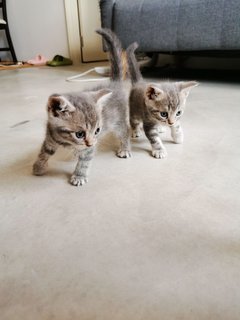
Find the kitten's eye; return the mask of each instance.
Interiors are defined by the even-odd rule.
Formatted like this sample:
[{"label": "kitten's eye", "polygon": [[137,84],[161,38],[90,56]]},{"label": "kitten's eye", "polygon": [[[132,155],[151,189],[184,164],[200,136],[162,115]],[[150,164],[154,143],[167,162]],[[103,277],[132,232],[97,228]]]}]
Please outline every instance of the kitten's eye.
[{"label": "kitten's eye", "polygon": [[176,116],[180,116],[182,112],[180,111],[179,110],[176,114]]},{"label": "kitten's eye", "polygon": [[96,135],[100,132],[100,128],[97,128],[95,132],[95,136]]},{"label": "kitten's eye", "polygon": [[168,112],[160,112],[161,117],[166,118],[168,117]]},{"label": "kitten's eye", "polygon": [[83,131],[78,131],[80,132],[76,132],[75,134],[78,139],[80,139],[85,137],[85,132]]}]

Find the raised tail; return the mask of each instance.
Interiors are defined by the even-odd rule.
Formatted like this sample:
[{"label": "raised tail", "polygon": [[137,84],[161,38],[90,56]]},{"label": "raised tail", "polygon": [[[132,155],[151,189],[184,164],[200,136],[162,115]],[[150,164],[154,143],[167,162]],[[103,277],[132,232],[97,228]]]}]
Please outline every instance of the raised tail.
[{"label": "raised tail", "polygon": [[111,66],[111,79],[114,80],[123,80],[124,76],[124,70],[122,58],[122,46],[120,41],[116,35],[109,29],[105,28],[100,28],[102,29],[97,29],[96,32],[102,36],[105,41],[106,47],[109,52],[109,58]]},{"label": "raised tail", "polygon": [[127,50],[126,48],[126,53],[128,65],[128,74],[133,84],[137,82],[142,80],[142,76],[140,70],[137,60],[135,56],[135,51],[138,47],[138,44],[135,42],[128,46]]}]

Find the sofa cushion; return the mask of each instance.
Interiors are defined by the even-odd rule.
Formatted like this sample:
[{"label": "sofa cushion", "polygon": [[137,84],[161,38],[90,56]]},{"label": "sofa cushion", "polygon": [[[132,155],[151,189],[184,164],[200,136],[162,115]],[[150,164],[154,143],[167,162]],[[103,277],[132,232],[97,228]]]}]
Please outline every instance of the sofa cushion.
[{"label": "sofa cushion", "polygon": [[132,1],[126,0],[100,0],[102,27],[108,27],[114,30],[122,41],[124,48],[134,41],[139,42],[139,50],[144,51],[165,51],[232,50],[240,50],[240,0],[136,0]]}]

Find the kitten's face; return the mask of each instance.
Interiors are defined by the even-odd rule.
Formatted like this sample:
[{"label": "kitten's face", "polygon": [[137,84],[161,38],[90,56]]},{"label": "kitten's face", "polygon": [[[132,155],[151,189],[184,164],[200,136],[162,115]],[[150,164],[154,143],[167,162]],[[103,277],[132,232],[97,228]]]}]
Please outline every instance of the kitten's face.
[{"label": "kitten's face", "polygon": [[93,146],[96,144],[102,129],[102,119],[101,112],[105,101],[111,93],[110,90],[103,89],[95,92],[87,92],[74,95],[53,95],[49,97],[48,106],[49,122],[54,133],[54,136],[60,144],[66,145],[70,145],[76,148],[89,147]]},{"label": "kitten's face", "polygon": [[184,112],[186,100],[191,88],[199,84],[196,82],[192,81],[190,82],[186,82],[168,83],[166,86],[162,85],[158,86],[154,84],[148,86],[145,92],[145,103],[150,114],[152,118],[160,122],[165,125],[172,126],[180,119]]}]

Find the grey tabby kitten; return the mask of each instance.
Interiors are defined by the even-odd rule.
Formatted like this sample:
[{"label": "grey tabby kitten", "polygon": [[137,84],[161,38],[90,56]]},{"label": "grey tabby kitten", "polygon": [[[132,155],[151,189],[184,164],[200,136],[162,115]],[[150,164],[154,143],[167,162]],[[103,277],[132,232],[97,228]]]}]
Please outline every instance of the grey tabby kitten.
[{"label": "grey tabby kitten", "polygon": [[123,81],[123,67],[121,57],[122,52],[121,45],[115,35],[108,30],[101,30],[96,31],[103,36],[109,49],[112,73],[112,81],[107,85],[83,92],[64,94],[54,94],[49,97],[47,105],[48,117],[46,135],[37,159],[33,166],[33,174],[38,175],[42,175],[46,172],[48,160],[56,151],[59,146],[67,147],[71,147],[78,156],[78,161],[75,169],[70,179],[70,183],[75,186],[79,186],[85,184],[88,180],[88,174],[91,161],[93,157],[96,144],[100,136],[109,131],[114,131],[120,140],[121,145],[116,155],[121,158],[126,158],[130,157],[130,134],[129,111],[128,106],[129,92],[125,88],[125,81]]},{"label": "grey tabby kitten", "polygon": [[192,88],[198,85],[198,83],[194,81],[182,82],[169,82],[147,83],[143,79],[138,66],[134,52],[138,45],[134,42],[127,50],[128,68],[133,86],[130,95],[130,100],[129,104],[130,108],[130,121],[132,129],[132,137],[135,138],[141,136],[142,131],[142,127],[152,147],[152,155],[156,158],[163,158],[167,156],[167,152],[161,140],[159,132],[162,125],[170,127],[172,139],[176,143],[182,143],[184,138],[182,128],[180,124],[180,119],[184,112],[186,100],[189,93]]}]

